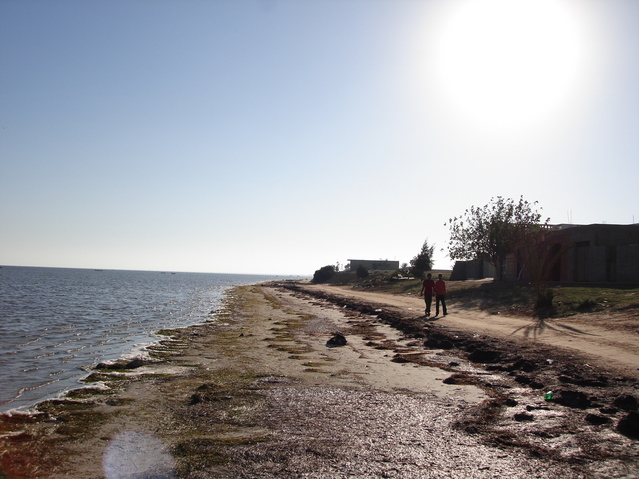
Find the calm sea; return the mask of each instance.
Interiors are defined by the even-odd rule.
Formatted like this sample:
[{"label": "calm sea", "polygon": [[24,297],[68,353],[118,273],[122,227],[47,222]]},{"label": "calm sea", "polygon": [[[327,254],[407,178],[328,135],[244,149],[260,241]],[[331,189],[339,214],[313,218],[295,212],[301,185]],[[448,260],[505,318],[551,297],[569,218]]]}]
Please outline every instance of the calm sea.
[{"label": "calm sea", "polygon": [[40,401],[54,397],[67,390],[81,386],[80,380],[88,374],[87,369],[100,362],[138,355],[150,344],[161,338],[155,332],[161,329],[185,327],[215,319],[210,313],[218,308],[226,290],[235,285],[256,283],[276,279],[268,276],[71,269],[15,267],[3,266],[0,270],[0,412],[29,407]]}]

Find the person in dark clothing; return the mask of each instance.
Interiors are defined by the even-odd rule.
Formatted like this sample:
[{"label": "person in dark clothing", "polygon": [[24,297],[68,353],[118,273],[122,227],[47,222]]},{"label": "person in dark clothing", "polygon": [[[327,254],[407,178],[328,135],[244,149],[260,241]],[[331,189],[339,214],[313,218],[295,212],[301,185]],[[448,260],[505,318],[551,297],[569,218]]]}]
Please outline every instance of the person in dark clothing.
[{"label": "person in dark clothing", "polygon": [[438,274],[438,281],[435,282],[436,302],[436,316],[439,315],[439,306],[441,301],[443,316],[447,315],[447,311],[445,299],[446,293],[446,284],[443,280],[442,274]]},{"label": "person in dark clothing", "polygon": [[427,275],[427,279],[423,281],[422,290],[421,288],[420,296],[424,296],[425,302],[426,307],[425,312],[426,317],[430,316],[431,307],[433,294],[434,294],[435,283],[432,279],[432,276],[429,272]]}]

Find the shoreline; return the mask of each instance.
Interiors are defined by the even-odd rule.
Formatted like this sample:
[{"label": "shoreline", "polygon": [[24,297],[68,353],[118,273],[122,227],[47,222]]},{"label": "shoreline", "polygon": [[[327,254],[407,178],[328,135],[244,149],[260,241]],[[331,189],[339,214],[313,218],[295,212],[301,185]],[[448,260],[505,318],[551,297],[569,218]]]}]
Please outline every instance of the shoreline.
[{"label": "shoreline", "polygon": [[[452,349],[424,347],[424,324],[388,324],[392,309],[364,303],[348,305],[269,283],[231,288],[217,322],[176,330],[172,340],[162,341],[155,354],[162,361],[135,369],[136,376],[114,380],[113,372],[94,371],[95,378],[113,385],[111,390],[78,393],[68,402],[43,405],[44,412],[38,418],[3,418],[1,467],[6,477],[105,477],[102,457],[133,433],[139,443],[149,442],[158,456],[153,467],[163,467],[164,477],[300,477],[313,471],[313,477],[437,477],[442,475],[488,477],[502,474],[509,477],[594,477],[603,471],[611,478],[637,473],[638,443],[605,426],[588,425],[567,406],[545,402],[538,391],[502,371],[477,364]],[[347,345],[327,348],[326,342],[338,330],[345,334]],[[133,467],[140,457],[121,457],[120,468]],[[587,446],[587,441],[608,441]]]},{"label": "shoreline", "polygon": [[224,290],[236,284],[251,284],[284,278],[273,276],[203,273],[181,273],[174,275],[153,271],[106,270],[101,272],[85,269],[61,268],[31,268],[11,267],[3,273],[3,281],[12,287],[6,291],[6,300],[0,308],[4,335],[0,340],[2,352],[0,378],[0,413],[10,410],[24,410],[46,399],[54,399],[64,392],[82,386],[81,379],[89,374],[91,368],[100,362],[143,356],[145,347],[162,339],[153,333],[163,328],[177,328],[202,323],[209,319],[211,310],[217,309]]}]

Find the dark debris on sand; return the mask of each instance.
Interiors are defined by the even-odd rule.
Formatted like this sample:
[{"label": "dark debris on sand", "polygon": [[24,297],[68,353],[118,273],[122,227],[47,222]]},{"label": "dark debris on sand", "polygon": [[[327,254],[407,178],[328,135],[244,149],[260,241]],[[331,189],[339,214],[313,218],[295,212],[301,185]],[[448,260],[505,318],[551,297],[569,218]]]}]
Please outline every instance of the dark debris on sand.
[{"label": "dark debris on sand", "polygon": [[[546,458],[568,464],[587,477],[639,477],[639,380],[589,366],[587,359],[573,352],[531,342],[525,343],[487,337],[452,329],[415,317],[412,312],[306,288],[299,284],[288,283],[280,286],[299,294],[313,297],[362,314],[374,316],[419,342],[426,348],[446,351],[446,357],[452,355],[471,362],[485,371],[485,375],[475,375],[474,382],[489,392],[491,399],[466,411],[455,423],[455,427],[469,434],[481,436],[484,444],[521,450],[534,457]],[[422,355],[404,355],[402,360],[424,364]],[[449,361],[435,366],[455,372],[458,362]],[[500,376],[500,381],[491,381],[495,374]],[[448,378],[454,384],[457,373]]]}]

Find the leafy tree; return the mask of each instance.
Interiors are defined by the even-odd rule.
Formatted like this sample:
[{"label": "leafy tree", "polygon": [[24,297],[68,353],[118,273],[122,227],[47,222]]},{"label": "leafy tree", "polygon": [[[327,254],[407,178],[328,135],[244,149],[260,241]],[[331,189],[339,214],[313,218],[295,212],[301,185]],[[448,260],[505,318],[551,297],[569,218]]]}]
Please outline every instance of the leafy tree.
[{"label": "leafy tree", "polygon": [[324,283],[330,280],[330,279],[336,272],[335,266],[331,265],[327,265],[315,271],[312,281],[314,283]]},{"label": "leafy tree", "polygon": [[411,267],[409,272],[414,276],[419,278],[424,277],[426,272],[432,270],[434,249],[434,245],[429,247],[428,240],[426,240],[423,245],[421,250],[419,254],[413,258],[410,262]]},{"label": "leafy tree", "polygon": [[498,196],[482,207],[473,206],[465,211],[462,216],[450,219],[448,223],[450,229],[449,252],[450,259],[461,260],[485,259],[495,267],[498,279],[502,279],[502,267],[508,254],[518,255],[532,243],[539,234],[544,225],[548,225],[549,219],[541,224],[541,214],[533,209],[538,202],[531,203],[520,197],[518,202]]}]

